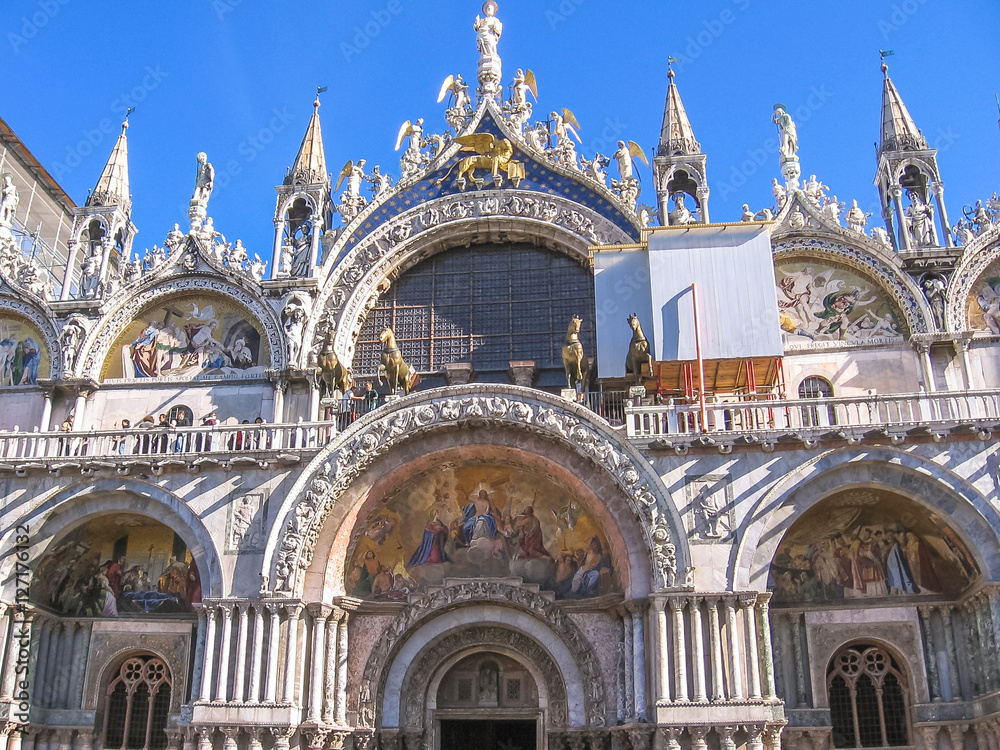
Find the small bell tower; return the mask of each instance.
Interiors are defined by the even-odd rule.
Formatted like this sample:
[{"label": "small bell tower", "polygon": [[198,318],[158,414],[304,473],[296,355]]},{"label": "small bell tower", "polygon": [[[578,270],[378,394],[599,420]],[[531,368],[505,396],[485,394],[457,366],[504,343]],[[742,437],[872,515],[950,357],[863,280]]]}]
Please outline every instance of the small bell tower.
[{"label": "small bell tower", "polygon": [[68,244],[67,275],[60,299],[79,298],[101,298],[112,291],[121,275],[121,267],[130,260],[134,237],[138,231],[131,219],[131,198],[129,182],[127,130],[129,125],[130,108],[107,162],[95,187],[83,205],[75,209],[73,226]]},{"label": "small bell tower", "polygon": [[320,253],[321,237],[331,227],[333,212],[330,175],[327,171],[319,114],[320,100],[318,95],[327,89],[320,86],[313,104],[314,110],[293,165],[286,173],[283,184],[276,187],[277,192],[273,270],[272,278],[305,277],[314,276],[321,262]]},{"label": "small bell tower", "polygon": [[707,182],[707,158],[696,139],[674,80],[675,74],[671,66],[677,59],[668,57],[668,76],[669,82],[658,149],[654,159],[654,178],[658,196],[660,223],[664,226],[682,223],[710,223],[708,201],[710,192]]},{"label": "small bell tower", "polygon": [[897,252],[906,255],[924,248],[954,247],[944,199],[944,184],[940,177],[937,159],[937,149],[931,148],[912,118],[889,76],[884,52],[881,67],[883,78],[880,142],[877,146],[877,169],[874,182],[879,192],[885,226]]}]

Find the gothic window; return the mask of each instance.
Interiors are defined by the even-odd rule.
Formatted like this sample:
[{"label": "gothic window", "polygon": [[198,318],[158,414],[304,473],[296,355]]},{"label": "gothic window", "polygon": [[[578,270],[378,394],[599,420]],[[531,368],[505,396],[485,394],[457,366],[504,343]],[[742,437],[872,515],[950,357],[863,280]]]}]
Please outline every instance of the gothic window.
[{"label": "gothic window", "polygon": [[833,730],[833,740],[835,748],[887,748],[907,745],[909,736],[907,716],[908,704],[904,677],[896,661],[883,649],[870,645],[853,645],[844,648],[834,656],[827,670],[827,683]]},{"label": "gothic window", "polygon": [[112,750],[161,750],[167,746],[167,737],[165,732],[171,697],[171,680],[168,666],[161,660],[151,656],[141,656],[127,659],[109,684],[106,695],[104,727],[102,747]]},{"label": "gothic window", "polygon": [[[799,399],[820,398],[831,398],[833,394],[833,388],[829,381],[821,377],[811,376],[804,379],[800,384],[798,390]],[[822,425],[819,407],[804,407],[802,410],[803,426],[809,427]],[[826,425],[836,425],[836,416],[833,406],[828,406]]]},{"label": "gothic window", "polygon": [[483,382],[505,381],[511,360],[533,360],[540,372],[538,386],[556,386],[565,383],[561,354],[568,324],[575,313],[584,318],[580,338],[587,356],[596,356],[594,287],[592,273],[568,256],[526,245],[505,244],[456,249],[437,254],[403,273],[377,303],[365,321],[358,340],[353,367],[356,375],[374,376],[379,368],[382,345],[379,334],[387,327],[392,329],[405,359],[421,374],[443,372],[445,363],[470,362]]}]

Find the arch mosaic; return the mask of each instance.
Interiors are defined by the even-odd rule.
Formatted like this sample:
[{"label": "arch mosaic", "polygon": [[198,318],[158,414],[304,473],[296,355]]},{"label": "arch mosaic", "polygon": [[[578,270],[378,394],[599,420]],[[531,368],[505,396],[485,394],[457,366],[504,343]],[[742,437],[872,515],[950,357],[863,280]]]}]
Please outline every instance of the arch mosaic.
[{"label": "arch mosaic", "polygon": [[[348,254],[329,270],[307,325],[304,338],[314,348],[320,345],[325,333],[320,324],[336,328],[335,347],[338,355],[350,361],[354,354],[354,341],[365,317],[383,290],[385,280],[410,264],[438,250],[492,237],[500,241],[541,241],[582,260],[590,259],[586,248],[596,244],[626,243],[633,241],[623,230],[597,212],[561,197],[522,190],[504,190],[500,196],[494,191],[478,191],[446,196],[420,205],[382,224],[351,249]],[[328,256],[335,259],[346,238],[332,248]]]},{"label": "arch mosaic", "polygon": [[965,257],[952,276],[947,292],[946,316],[950,330],[959,331],[974,330],[989,335],[1000,335],[1000,258],[1000,243],[995,242],[998,229],[994,228],[987,233],[993,235],[994,244],[985,246],[981,249],[967,249]]},{"label": "arch mosaic", "polygon": [[59,346],[50,320],[32,306],[18,300],[0,297],[0,386],[37,385],[39,379],[57,377],[60,373]]},{"label": "arch mosaic", "polygon": [[909,335],[930,332],[934,330],[932,313],[926,301],[913,281],[893,268],[883,260],[862,249],[830,240],[811,237],[798,237],[777,243],[773,250],[775,265],[801,257],[814,259],[848,267],[863,279],[872,279],[874,285],[884,290],[903,316],[906,329]]},{"label": "arch mosaic", "polygon": [[677,587],[677,571],[689,563],[686,539],[677,511],[661,481],[645,459],[589,410],[545,393],[515,386],[479,385],[473,388],[458,386],[412,394],[357,421],[327,446],[299,476],[277,516],[284,519],[269,542],[264,556],[278,595],[301,595],[305,572],[310,564],[326,518],[348,488],[374,461],[405,441],[433,431],[467,425],[529,431],[546,440],[555,442],[597,466],[617,487],[640,523],[655,589]]},{"label": "arch mosaic", "polygon": [[82,346],[83,355],[77,359],[78,375],[97,380],[114,344],[142,312],[157,302],[175,296],[195,294],[224,297],[242,307],[261,326],[263,339],[270,354],[270,367],[277,369],[286,368],[284,338],[281,325],[271,308],[249,292],[234,284],[214,278],[192,276],[178,278],[147,288],[127,297],[122,304],[110,312],[89,332]]},{"label": "arch mosaic", "polygon": [[[29,566],[33,571],[53,541],[98,515],[121,513],[132,513],[148,517],[177,531],[185,541],[199,569],[204,597],[218,597],[225,594],[219,555],[210,533],[196,513],[183,501],[171,493],[155,485],[137,480],[100,479],[82,482],[54,491],[16,521],[32,528]],[[0,577],[10,589],[14,586],[13,556],[9,556],[0,567]],[[2,542],[10,537],[16,527],[12,526]]]},{"label": "arch mosaic", "polygon": [[[554,685],[550,676],[545,677],[551,702],[564,698],[568,702],[552,708],[551,721],[565,724],[604,727],[606,711],[604,679],[597,655],[587,638],[569,615],[547,598],[526,588],[497,581],[468,581],[449,586],[415,599],[385,628],[369,655],[362,678],[359,702],[359,721],[365,726],[375,726],[375,705],[385,705],[387,681],[396,682],[389,671],[397,671],[396,663],[410,675],[411,685],[427,685],[431,672],[413,682],[419,670],[417,666],[408,667],[414,661],[412,653],[402,658],[401,649],[428,622],[460,607],[478,604],[497,604],[476,616],[477,623],[485,620],[499,624],[460,629],[445,638],[455,638],[452,651],[475,642],[506,645],[525,655],[542,653],[544,658],[551,661],[553,649],[561,650],[575,665],[579,675],[563,683],[565,665],[554,672],[561,677]],[[497,631],[510,630],[499,622],[517,628],[523,616],[529,616],[557,639],[545,649],[531,636],[519,634],[496,639]],[[426,686],[421,690],[409,690],[405,698],[405,722],[421,720],[426,698]],[[423,662],[435,665],[449,652],[442,650],[436,660],[427,654],[420,656]]]},{"label": "arch mosaic", "polygon": [[771,566],[780,544],[793,524],[808,511],[835,493],[848,489],[876,488],[899,495],[946,519],[966,548],[970,550],[984,580],[997,580],[1000,575],[1000,543],[996,530],[1000,528],[1000,513],[973,487],[959,477],[916,455],[887,448],[848,448],[824,452],[791,471],[775,484],[750,511],[741,524],[740,541],[731,558],[730,573],[736,587],[762,591],[766,589]]}]

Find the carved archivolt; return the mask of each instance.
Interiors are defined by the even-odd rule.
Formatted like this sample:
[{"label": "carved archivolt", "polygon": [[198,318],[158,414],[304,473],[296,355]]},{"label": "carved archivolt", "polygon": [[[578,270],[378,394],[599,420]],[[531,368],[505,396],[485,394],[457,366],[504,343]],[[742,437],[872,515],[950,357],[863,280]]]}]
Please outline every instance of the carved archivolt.
[{"label": "carved archivolt", "polygon": [[[467,582],[443,588],[413,600],[386,628],[370,653],[362,679],[358,716],[362,726],[374,726],[375,706],[381,703],[389,667],[408,633],[412,633],[420,622],[463,604],[482,602],[499,603],[526,611],[556,633],[575,657],[584,686],[585,714],[588,726],[603,727],[605,720],[605,700],[604,681],[596,652],[574,621],[558,606],[534,591],[499,581],[481,580]],[[445,657],[468,645],[481,644],[505,645],[526,656],[546,674],[551,712],[550,721],[556,726],[566,726],[568,713],[565,688],[560,679],[560,672],[549,654],[530,637],[500,626],[485,626],[478,628],[467,628],[445,638],[423,654],[416,668],[408,670],[413,675],[406,698],[405,719],[410,727],[421,724],[427,686],[434,669]]]},{"label": "carved archivolt", "polygon": [[36,306],[10,297],[0,296],[0,311],[6,311],[28,319],[44,336],[49,355],[50,369],[49,378],[56,379],[63,376],[61,348],[52,321],[53,316],[40,311]]},{"label": "carved archivolt", "polygon": [[974,285],[993,263],[1000,258],[1000,242],[996,242],[996,232],[992,230],[983,235],[992,234],[995,244],[969,252],[968,247],[961,263],[952,276],[947,293],[946,320],[951,331],[964,331],[969,329],[967,317],[967,301]]},{"label": "carved archivolt", "polygon": [[[429,236],[452,224],[463,222],[478,226],[482,232],[484,222],[496,217],[519,223],[506,231],[510,234],[520,230],[537,235],[551,235],[553,227],[565,235],[564,245],[584,259],[586,248],[596,244],[626,243],[633,241],[623,230],[597,212],[559,196],[541,194],[524,190],[504,190],[500,196],[493,191],[475,192],[447,196],[418,206],[382,224],[354,246],[332,270],[322,287],[304,337],[314,348],[324,338],[325,330],[320,324],[332,326],[338,331],[335,346],[339,355],[349,360],[353,355],[355,335],[379,294],[379,284],[412,259],[425,246]],[[331,257],[342,251],[346,238],[331,249]]]},{"label": "carved archivolt", "polygon": [[77,368],[80,369],[80,360],[84,362],[80,376],[97,379],[110,348],[131,322],[148,306],[159,299],[182,293],[195,292],[225,296],[239,303],[261,324],[269,349],[272,368],[281,369],[286,366],[284,336],[280,325],[272,309],[245,290],[224,280],[199,276],[177,278],[144,290],[128,297],[121,305],[113,310],[92,329],[83,347],[86,357],[77,359]]},{"label": "carved archivolt", "polygon": [[474,396],[460,386],[419,393],[400,400],[392,410],[380,409],[356,422],[318,455],[292,488],[286,524],[279,536],[269,542],[268,558],[272,560],[276,593],[290,595],[301,587],[304,573],[310,563],[325,519],[339,499],[364,470],[399,443],[429,431],[463,424],[530,430],[545,439],[559,443],[584,456],[604,470],[615,483],[640,522],[653,575],[653,585],[660,589],[675,587],[678,557],[688,558],[674,545],[685,543],[672,505],[658,478],[639,453],[609,432],[588,409],[553,396],[517,386],[479,385]]},{"label": "carved archivolt", "polygon": [[772,250],[775,262],[791,257],[807,255],[847,265],[867,276],[872,277],[889,294],[904,316],[911,335],[933,331],[932,314],[922,296],[911,281],[879,258],[864,250],[837,242],[811,237],[798,237],[777,243]]}]

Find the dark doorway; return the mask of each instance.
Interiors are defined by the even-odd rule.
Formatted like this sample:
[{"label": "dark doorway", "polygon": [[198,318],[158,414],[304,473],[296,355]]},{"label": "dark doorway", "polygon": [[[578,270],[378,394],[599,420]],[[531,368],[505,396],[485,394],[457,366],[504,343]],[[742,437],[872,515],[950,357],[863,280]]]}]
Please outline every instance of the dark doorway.
[{"label": "dark doorway", "polygon": [[466,750],[473,747],[479,750],[533,750],[536,746],[536,722],[532,720],[441,720],[441,741],[440,750]]}]

